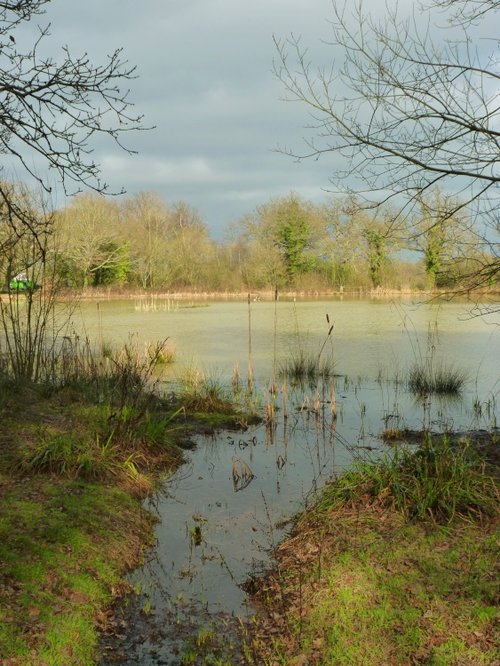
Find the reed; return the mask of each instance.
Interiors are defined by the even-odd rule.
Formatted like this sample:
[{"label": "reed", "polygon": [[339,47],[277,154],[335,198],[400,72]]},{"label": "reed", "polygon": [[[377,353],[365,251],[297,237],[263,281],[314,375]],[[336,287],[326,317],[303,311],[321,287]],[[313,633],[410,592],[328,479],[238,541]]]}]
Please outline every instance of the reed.
[{"label": "reed", "polygon": [[248,362],[247,379],[248,391],[251,396],[254,391],[254,382],[252,362],[252,333],[251,310],[251,296],[249,292],[247,297],[248,311]]},{"label": "reed", "polygon": [[335,386],[333,377],[329,377],[329,391],[330,413],[332,418],[335,419],[337,418],[337,412],[336,397]]},{"label": "reed", "polygon": [[273,338],[273,374],[271,391],[274,395],[277,391],[277,339],[278,317],[277,312],[278,292],[278,288],[276,285],[274,293],[274,315]]},{"label": "reed", "polygon": [[306,352],[303,350],[299,349],[293,354],[281,363],[279,370],[281,376],[287,376],[292,383],[299,384],[307,383],[314,386],[319,378],[326,378],[333,377],[334,371],[333,364],[327,360],[318,359],[316,354]]},{"label": "reed", "polygon": [[241,388],[241,377],[240,373],[239,364],[236,362],[233,368],[232,381],[232,385],[233,393],[237,396],[239,395]]},{"label": "reed", "polygon": [[279,370],[281,376],[287,376],[292,383],[302,385],[306,383],[314,387],[320,379],[326,380],[334,375],[333,348],[329,358],[324,358],[324,351],[328,341],[332,346],[332,334],[334,326],[330,321],[329,315],[326,313],[326,318],[328,329],[326,336],[322,343],[318,353],[304,349],[298,327],[296,308],[295,301],[294,306],[297,346],[295,351],[284,361],[281,364]]}]

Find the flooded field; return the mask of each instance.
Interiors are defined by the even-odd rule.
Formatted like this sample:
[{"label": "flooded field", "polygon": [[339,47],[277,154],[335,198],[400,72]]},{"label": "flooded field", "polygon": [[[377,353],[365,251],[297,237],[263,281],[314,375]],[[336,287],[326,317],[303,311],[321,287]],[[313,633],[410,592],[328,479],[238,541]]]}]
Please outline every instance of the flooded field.
[{"label": "flooded field", "polygon": [[[160,301],[146,308],[135,302],[109,302],[83,305],[80,315],[88,334],[117,345],[127,340],[130,334],[145,342],[169,337],[177,357],[162,381],[167,391],[186,371],[196,369],[231,387],[236,366],[244,387],[250,363],[255,380],[253,399],[263,413],[272,401],[276,420],[237,432],[221,431],[210,437],[198,437],[184,465],[147,504],[158,517],[154,545],[144,566],[130,576],[137,594],[123,610],[123,624],[117,623],[116,636],[103,644],[103,663],[148,664],[218,663],[219,647],[230,656],[230,663],[239,664],[241,656],[236,630],[240,618],[247,621],[253,613],[244,591],[250,580],[269,565],[269,551],[283,538],[289,519],[308,502],[313,502],[322,485],[358,457],[383,455],[387,448],[381,434],[398,429],[464,432],[495,427],[498,421],[500,337],[499,319],[470,318],[466,304],[427,305],[410,302],[346,301],[291,302],[210,303],[203,307],[167,307]],[[466,378],[462,391],[452,399],[427,396],[418,398],[408,391],[406,376],[413,363],[429,360],[459,368]],[[280,368],[299,351],[332,362],[335,377],[296,385],[288,378],[284,395]],[[337,419],[332,418],[331,393],[335,392]],[[277,394],[269,393],[275,377]]]}]

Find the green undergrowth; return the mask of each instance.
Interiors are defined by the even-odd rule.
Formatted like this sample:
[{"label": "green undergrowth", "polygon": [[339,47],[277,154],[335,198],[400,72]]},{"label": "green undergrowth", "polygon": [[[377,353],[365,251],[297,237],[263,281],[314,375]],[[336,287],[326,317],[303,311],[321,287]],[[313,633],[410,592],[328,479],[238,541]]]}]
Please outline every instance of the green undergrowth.
[{"label": "green undergrowth", "polygon": [[116,594],[124,590],[122,573],[137,562],[151,532],[151,518],[126,491],[113,487],[88,483],[84,481],[38,476],[22,484],[2,474],[0,514],[0,653],[9,663],[27,666],[94,663],[99,625],[105,622],[105,609]]},{"label": "green undergrowth", "polygon": [[[62,387],[0,381],[0,417],[3,421],[0,436],[0,664],[11,666],[89,666],[95,663],[99,630],[106,627],[110,605],[117,596],[128,590],[123,578],[124,572],[138,564],[151,539],[153,519],[142,507],[142,499],[167,475],[181,464],[190,434],[196,429],[208,430],[207,419],[200,419],[175,396],[161,397],[142,388],[128,371],[121,374],[120,381],[107,387],[98,379],[92,391],[92,379],[68,382]],[[242,419],[241,415],[228,402],[225,406],[227,419]],[[223,415],[216,411],[216,423]]]},{"label": "green undergrowth", "polygon": [[[403,664],[431,664],[436,666],[495,664],[498,660],[499,528],[499,511],[496,472],[479,453],[470,464],[474,472],[470,485],[477,488],[484,501],[478,505],[476,493],[470,493],[470,506],[463,500],[460,505],[448,497],[449,490],[444,482],[446,499],[439,506],[449,501],[453,506],[449,511],[417,510],[421,505],[420,492],[414,492],[415,507],[410,510],[412,492],[422,484],[422,479],[410,483],[410,460],[395,458],[391,473],[387,473],[388,461],[376,462],[342,476],[325,490],[319,502],[300,517],[292,535],[276,552],[277,566],[258,586],[256,601],[262,605],[262,617],[249,631],[247,644],[250,663],[272,665],[324,665],[389,666]],[[446,441],[429,445],[437,455],[441,451],[449,466],[454,463]],[[414,472],[418,480],[421,461],[417,455],[414,460]],[[395,498],[401,491],[407,498],[401,503]],[[404,489],[398,488],[398,467]],[[435,496],[441,483],[433,483]]]},{"label": "green undergrowth", "polygon": [[[373,462],[361,461],[326,488],[318,504],[318,510],[364,497],[371,501],[376,501],[381,505],[390,506],[401,512],[407,520],[430,519],[439,523],[448,523],[458,516],[477,518],[495,515],[498,510],[499,492],[496,476],[488,462],[488,453],[468,438],[452,441],[448,435],[433,439],[428,435],[421,446],[416,449],[406,445],[396,446],[380,460]],[[500,446],[498,442],[492,441],[491,446]]]}]

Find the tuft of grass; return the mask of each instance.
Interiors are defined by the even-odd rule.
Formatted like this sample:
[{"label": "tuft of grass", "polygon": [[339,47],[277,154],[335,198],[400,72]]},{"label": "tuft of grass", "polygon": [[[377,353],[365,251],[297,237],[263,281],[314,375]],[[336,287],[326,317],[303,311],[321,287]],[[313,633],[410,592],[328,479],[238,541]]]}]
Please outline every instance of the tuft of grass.
[{"label": "tuft of grass", "polygon": [[209,413],[215,412],[220,413],[222,412],[230,414],[234,412],[235,408],[234,402],[229,391],[217,378],[208,376],[198,371],[187,371],[181,380],[180,402],[188,413],[196,413],[200,412]]},{"label": "tuft of grass", "polygon": [[280,365],[279,371],[281,376],[285,376],[289,378],[291,382],[303,384],[304,383],[314,384],[320,378],[328,378],[333,377],[334,372],[333,365],[326,360],[320,358],[316,355],[299,350],[284,361]]},{"label": "tuft of grass", "polygon": [[152,489],[152,479],[148,479],[140,470],[147,467],[149,461],[146,455],[140,451],[126,451],[114,437],[113,431],[107,438],[101,439],[98,433],[91,440],[74,433],[47,432],[37,441],[33,442],[22,450],[16,467],[23,475],[36,474],[53,474],[61,478],[108,482],[113,481],[127,487],[142,496]]},{"label": "tuft of grass", "polygon": [[167,339],[153,343],[146,343],[146,352],[145,357],[152,361],[153,367],[163,365],[173,364],[175,360],[175,350],[173,346],[168,343],[168,339]]},{"label": "tuft of grass", "polygon": [[409,390],[418,395],[434,394],[443,395],[457,395],[462,391],[466,378],[465,372],[461,369],[449,364],[443,363],[416,363],[409,369],[407,382]]},{"label": "tuft of grass", "polygon": [[448,524],[457,516],[478,518],[497,514],[499,505],[499,490],[494,476],[488,473],[484,454],[467,439],[452,444],[448,436],[432,439],[429,435],[422,446],[415,451],[406,446],[397,447],[382,459],[374,462],[358,461],[353,470],[345,473],[326,489],[320,503],[323,508],[333,503],[353,501],[361,496],[367,497],[370,501],[393,507],[404,515],[407,520],[431,519],[437,523]]}]

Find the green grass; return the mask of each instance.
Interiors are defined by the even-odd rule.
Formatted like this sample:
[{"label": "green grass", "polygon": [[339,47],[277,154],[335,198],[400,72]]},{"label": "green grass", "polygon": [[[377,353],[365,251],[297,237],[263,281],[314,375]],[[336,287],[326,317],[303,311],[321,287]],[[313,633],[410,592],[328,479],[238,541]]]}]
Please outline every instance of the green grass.
[{"label": "green grass", "polygon": [[260,645],[260,663],[376,666],[389,666],[415,662],[450,666],[458,664],[492,664],[497,656],[494,630],[500,616],[494,600],[499,591],[497,545],[500,532],[488,535],[476,525],[465,524],[453,531],[444,533],[421,525],[384,528],[376,524],[381,517],[364,510],[354,519],[353,514],[330,514],[331,525],[323,543],[320,568],[317,560],[304,565],[308,555],[305,547],[294,553],[302,560],[301,570],[283,570],[286,597],[291,604],[286,612],[293,616],[303,609],[300,623],[287,620],[288,631],[281,627],[273,649]]},{"label": "green grass", "polygon": [[[263,581],[257,597],[267,610],[267,620],[260,620],[247,640],[253,664],[303,664],[377,666],[422,663],[443,666],[493,664],[497,658],[498,595],[500,591],[498,544],[500,536],[498,490],[491,471],[479,454],[453,451],[447,440],[428,444],[422,455],[398,454],[393,459],[364,465],[338,478],[325,489],[319,502],[300,517],[291,539],[279,547],[277,568]],[[434,489],[422,504],[421,485]],[[449,486],[457,484],[458,503]],[[443,493],[435,510],[438,487]],[[438,458],[443,455],[443,470]]]},{"label": "green grass", "polygon": [[[95,662],[100,627],[106,623],[106,609],[116,597],[129,589],[122,577],[129,567],[137,566],[150,540],[153,518],[142,509],[141,500],[165,474],[182,462],[181,443],[195,427],[209,428],[204,420],[200,426],[193,414],[186,426],[186,410],[179,397],[160,397],[146,387],[151,358],[146,368],[129,349],[115,363],[113,373],[88,372],[79,365],[80,360],[71,356],[77,370],[64,383],[55,385],[34,385],[1,379],[0,384],[0,499],[0,661],[25,666],[89,666]],[[227,409],[234,419],[234,406],[213,386],[204,397],[213,400],[219,409]]]},{"label": "green grass", "polygon": [[448,364],[432,362],[424,362],[422,363],[416,363],[409,369],[407,382],[409,390],[418,395],[436,394],[439,395],[458,395],[462,391],[466,378],[465,372],[458,368]]},{"label": "green grass", "polygon": [[24,666],[36,666],[42,663],[55,666],[65,663],[86,665],[93,664],[98,638],[96,616],[123,586],[121,571],[136,561],[150,531],[151,520],[129,494],[114,488],[75,481],[38,477],[26,485],[8,483],[3,477],[3,499],[0,509],[0,558],[2,565],[0,617],[0,654],[22,658]]},{"label": "green grass", "polygon": [[318,379],[333,377],[334,372],[333,363],[330,363],[316,354],[308,353],[301,350],[292,355],[281,363],[279,370],[281,376],[286,376],[293,383],[297,383],[301,384],[306,383],[312,384],[316,383]]},{"label": "green grass", "polygon": [[498,509],[499,493],[497,483],[491,474],[485,473],[485,462],[482,452],[467,438],[453,444],[447,436],[434,439],[428,437],[425,443],[417,450],[403,445],[386,454],[383,459],[375,462],[358,462],[351,471],[341,476],[338,481],[326,488],[319,506],[323,507],[340,502],[348,502],[364,496],[371,501],[378,501],[403,513],[407,520],[431,519],[439,523],[449,523],[458,515],[471,518],[479,518],[483,515],[494,515]]}]

